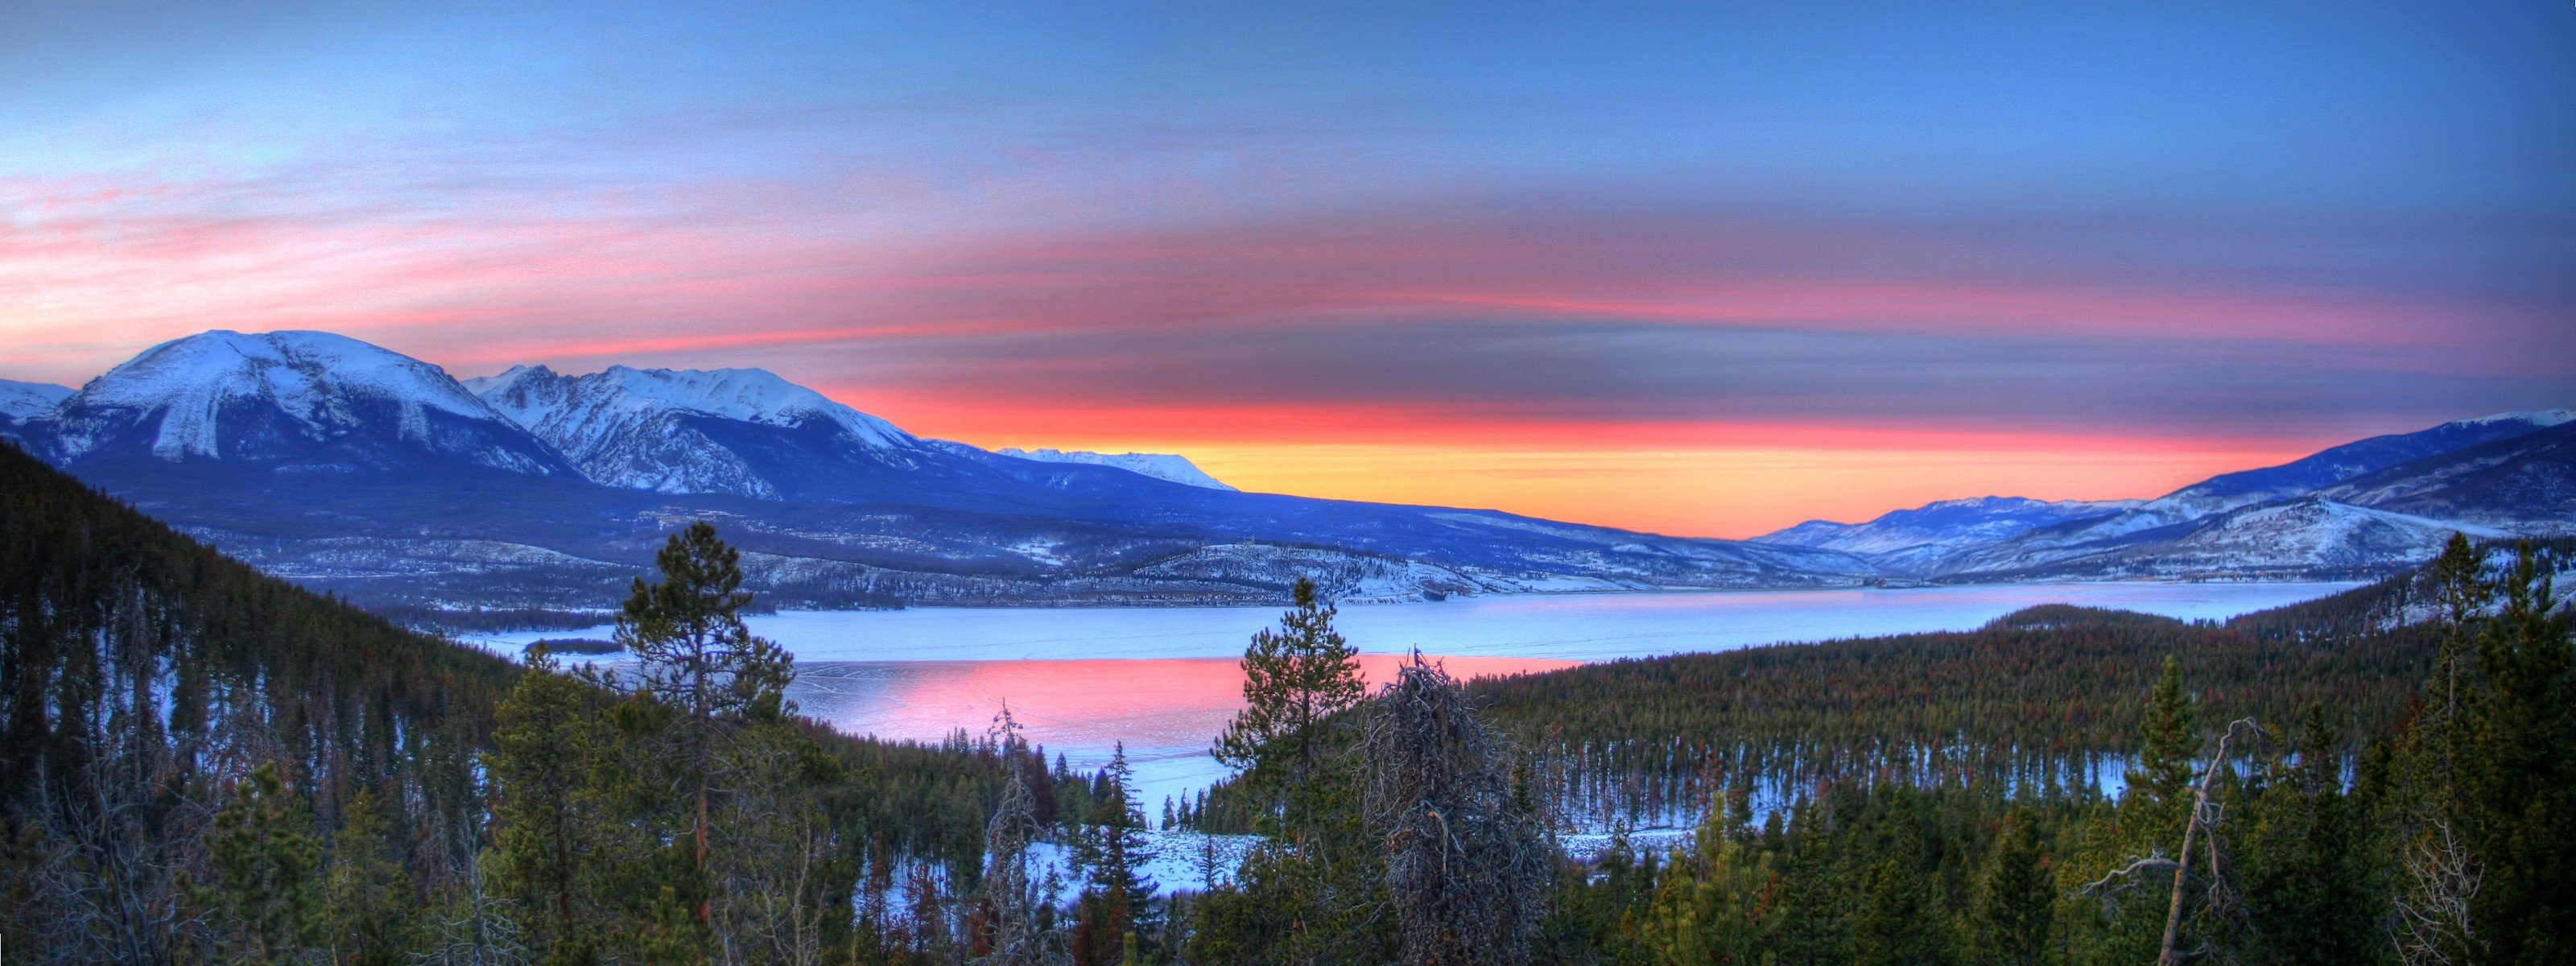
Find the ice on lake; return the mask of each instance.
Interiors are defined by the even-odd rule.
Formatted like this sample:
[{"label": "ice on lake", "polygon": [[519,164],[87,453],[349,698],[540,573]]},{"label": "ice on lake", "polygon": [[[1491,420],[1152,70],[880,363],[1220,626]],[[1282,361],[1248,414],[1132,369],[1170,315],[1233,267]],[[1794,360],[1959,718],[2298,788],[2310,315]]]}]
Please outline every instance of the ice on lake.
[{"label": "ice on lake", "polygon": [[[923,608],[898,611],[792,612],[750,617],[751,628],[798,655],[799,679],[791,694],[803,710],[848,732],[900,740],[937,741],[958,728],[979,734],[1006,703],[1031,737],[1078,768],[1097,767],[1122,740],[1137,771],[1142,805],[1158,817],[1163,797],[1189,794],[1224,774],[1206,749],[1240,704],[1241,677],[1234,664],[1252,633],[1276,622],[1280,608]],[[1390,678],[1398,656],[1414,650],[1441,657],[1461,677],[1546,670],[1581,662],[1732,649],[1761,644],[1973,628],[2023,607],[2053,602],[2124,609],[2184,619],[2218,619],[2320,597],[2358,585],[2346,583],[2103,583],[1784,591],[1527,595],[1349,607],[1337,620],[1376,683]],[[484,641],[513,651],[538,637],[608,636],[602,629],[496,635]]]}]

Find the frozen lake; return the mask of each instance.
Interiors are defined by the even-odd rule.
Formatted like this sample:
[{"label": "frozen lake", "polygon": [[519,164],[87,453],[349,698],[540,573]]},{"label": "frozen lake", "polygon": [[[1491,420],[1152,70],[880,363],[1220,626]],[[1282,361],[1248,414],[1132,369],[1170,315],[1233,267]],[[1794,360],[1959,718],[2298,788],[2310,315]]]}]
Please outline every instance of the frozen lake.
[{"label": "frozen lake", "polygon": [[[1115,741],[1126,742],[1148,812],[1158,814],[1163,797],[1193,792],[1223,773],[1205,749],[1239,705],[1241,678],[1234,664],[1252,633],[1277,621],[1275,608],[937,609],[786,613],[750,617],[751,628],[797,654],[800,676],[790,695],[808,712],[851,733],[932,742],[961,727],[978,734],[1005,703],[1034,739],[1080,768],[1105,762]],[[1614,658],[1725,650],[1760,644],[1972,628],[2023,607],[2052,602],[2118,608],[2187,619],[2217,619],[2319,597],[2358,585],[2345,583],[2177,584],[2116,583],[1790,591],[1527,595],[1345,608],[1337,624],[1359,650],[1372,681],[1384,682],[1400,656],[1414,649],[1440,657],[1461,677],[1537,671]],[[498,635],[483,640],[511,650],[540,637],[609,636],[603,629]]]}]

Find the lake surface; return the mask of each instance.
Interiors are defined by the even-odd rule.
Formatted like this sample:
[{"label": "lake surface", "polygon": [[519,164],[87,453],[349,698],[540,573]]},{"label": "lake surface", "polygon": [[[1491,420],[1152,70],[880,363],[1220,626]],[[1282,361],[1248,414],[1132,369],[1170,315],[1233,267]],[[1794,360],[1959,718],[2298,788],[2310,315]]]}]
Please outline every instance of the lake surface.
[{"label": "lake surface", "polygon": [[[1241,677],[1235,664],[1252,632],[1276,623],[1281,608],[926,608],[898,611],[792,612],[748,618],[752,629],[798,655],[799,679],[789,694],[807,712],[853,734],[933,742],[960,728],[980,734],[1005,704],[1034,740],[1083,769],[1108,761],[1114,743],[1125,741],[1148,813],[1158,813],[1163,797],[1189,794],[1224,774],[1206,749],[1240,704]],[[1401,656],[1415,649],[1439,657],[1460,677],[1540,671],[1615,658],[1726,650],[1762,644],[1974,628],[2012,611],[2047,602],[2119,608],[2185,619],[2220,619],[2327,595],[2359,585],[2347,583],[2176,584],[2115,583],[1789,591],[1527,595],[1349,607],[1336,623],[1359,651],[1372,684],[1388,680]],[[608,636],[602,629],[494,635],[483,641],[512,651],[539,637]]]}]

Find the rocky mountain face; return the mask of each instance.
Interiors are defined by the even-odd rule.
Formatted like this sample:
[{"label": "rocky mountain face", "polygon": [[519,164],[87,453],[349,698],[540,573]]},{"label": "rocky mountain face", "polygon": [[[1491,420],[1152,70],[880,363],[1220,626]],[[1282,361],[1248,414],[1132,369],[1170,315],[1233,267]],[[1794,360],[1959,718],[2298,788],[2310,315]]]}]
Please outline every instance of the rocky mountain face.
[{"label": "rocky mountain face", "polygon": [[823,606],[895,602],[1249,603],[1275,601],[1298,576],[1316,575],[1347,599],[1399,599],[1459,593],[1678,587],[1846,586],[1875,577],[1876,567],[1837,550],[1663,537],[1495,513],[1239,493],[1207,479],[1169,480],[1185,462],[1012,456],[921,438],[762,371],[611,370],[571,376],[532,366],[461,384],[435,366],[334,334],[211,332],[157,346],[8,429],[13,439],[58,466],[272,573],[375,600],[406,603],[594,607],[615,599],[672,527],[713,518],[742,549],[755,583],[776,601]]},{"label": "rocky mountain face", "polygon": [[617,366],[585,376],[562,376],[542,366],[520,367],[495,376],[466,380],[464,387],[562,453],[592,481],[605,486],[665,493],[720,493],[764,499],[788,499],[831,484],[847,474],[913,470],[933,454],[917,439],[890,424],[760,370],[678,371]]}]

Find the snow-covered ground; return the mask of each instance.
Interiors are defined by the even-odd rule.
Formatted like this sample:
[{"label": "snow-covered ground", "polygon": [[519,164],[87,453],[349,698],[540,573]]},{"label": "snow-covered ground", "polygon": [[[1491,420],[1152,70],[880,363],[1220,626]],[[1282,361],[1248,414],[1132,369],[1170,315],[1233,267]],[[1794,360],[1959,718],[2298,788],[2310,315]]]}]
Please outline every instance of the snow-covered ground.
[{"label": "snow-covered ground", "polygon": [[[1141,870],[1164,892],[1204,892],[1211,881],[1229,882],[1258,837],[1247,835],[1211,835],[1176,829],[1143,832],[1150,858]],[[1059,883],[1058,902],[1069,903],[1080,893],[1081,871],[1075,868],[1073,850],[1065,844],[1041,842],[1032,844],[1032,878],[1042,881],[1048,870],[1053,870]]]}]

